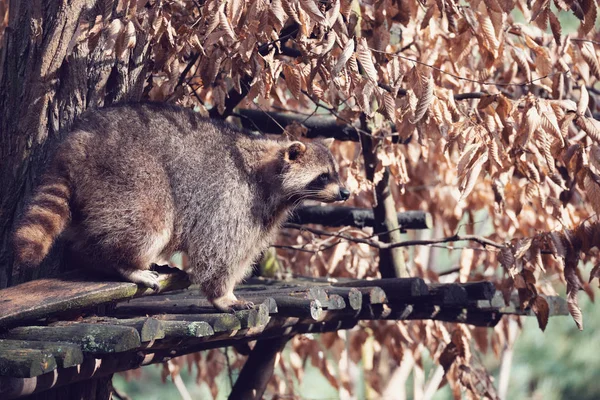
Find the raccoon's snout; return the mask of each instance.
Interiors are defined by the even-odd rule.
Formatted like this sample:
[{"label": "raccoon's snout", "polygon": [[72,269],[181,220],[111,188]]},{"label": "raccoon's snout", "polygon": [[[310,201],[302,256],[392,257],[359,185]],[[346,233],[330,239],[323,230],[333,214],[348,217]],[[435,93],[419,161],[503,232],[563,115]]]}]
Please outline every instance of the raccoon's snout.
[{"label": "raccoon's snout", "polygon": [[348,189],[341,187],[339,190],[338,196],[338,200],[341,201],[345,201],[349,198],[351,193]]}]

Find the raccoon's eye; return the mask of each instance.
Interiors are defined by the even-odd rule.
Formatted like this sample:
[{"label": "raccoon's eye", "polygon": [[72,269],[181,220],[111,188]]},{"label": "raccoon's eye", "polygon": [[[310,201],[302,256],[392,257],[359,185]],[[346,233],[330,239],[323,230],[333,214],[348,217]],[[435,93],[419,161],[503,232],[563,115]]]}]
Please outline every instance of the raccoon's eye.
[{"label": "raccoon's eye", "polygon": [[317,179],[320,183],[324,184],[328,182],[329,180],[329,175],[328,173],[324,173],[320,175],[319,176]]}]

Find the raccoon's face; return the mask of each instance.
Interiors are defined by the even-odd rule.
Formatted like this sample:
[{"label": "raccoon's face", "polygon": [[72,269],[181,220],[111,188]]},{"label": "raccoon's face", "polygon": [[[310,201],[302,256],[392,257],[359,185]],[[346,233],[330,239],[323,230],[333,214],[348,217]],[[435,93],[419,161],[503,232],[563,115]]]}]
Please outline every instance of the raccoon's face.
[{"label": "raccoon's face", "polygon": [[346,201],[351,193],[341,185],[339,177],[339,168],[329,149],[332,140],[316,141],[310,143],[304,143],[296,141],[287,144],[283,151],[284,166],[282,170],[282,182],[283,190],[288,199],[295,204],[303,200],[314,200],[324,202]]}]

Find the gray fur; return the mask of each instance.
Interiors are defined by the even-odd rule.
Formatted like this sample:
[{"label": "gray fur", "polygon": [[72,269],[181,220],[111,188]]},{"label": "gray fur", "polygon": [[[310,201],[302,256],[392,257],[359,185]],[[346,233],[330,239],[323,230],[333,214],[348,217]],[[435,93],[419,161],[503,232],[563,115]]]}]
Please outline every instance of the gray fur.
[{"label": "gray fur", "polygon": [[[342,199],[336,163],[324,144],[277,141],[247,134],[228,125],[203,118],[189,110],[161,104],[137,104],[111,107],[85,113],[57,150],[44,182],[52,182],[53,178],[66,180],[70,188],[70,223],[66,232],[76,258],[97,268],[113,267],[127,279],[153,287],[157,285],[151,274],[141,274],[136,271],[149,269],[152,263],[163,263],[176,251],[187,253],[190,261],[188,271],[192,280],[200,285],[209,299],[221,310],[248,304],[233,297],[233,286],[242,279],[257,256],[268,247],[293,206],[306,198],[329,202]],[[324,183],[315,179],[324,172],[331,178]],[[26,237],[26,230],[21,230],[21,237]]]}]

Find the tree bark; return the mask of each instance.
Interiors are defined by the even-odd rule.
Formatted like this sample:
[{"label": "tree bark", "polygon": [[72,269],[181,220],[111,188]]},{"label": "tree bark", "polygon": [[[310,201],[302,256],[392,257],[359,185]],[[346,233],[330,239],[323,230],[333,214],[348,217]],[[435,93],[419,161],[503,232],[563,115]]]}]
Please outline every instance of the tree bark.
[{"label": "tree bark", "polygon": [[[96,107],[115,102],[140,99],[146,74],[145,62],[148,51],[148,33],[138,31],[136,46],[121,60],[116,59],[114,53],[105,51],[106,32],[100,34],[97,45],[91,50],[87,41],[73,44],[72,39],[79,34],[76,29],[81,22],[94,20],[97,13],[96,5],[107,3],[110,12],[112,1],[100,0],[32,0],[28,1],[10,0],[9,23],[0,52],[0,149],[2,164],[0,171],[0,222],[0,288],[37,277],[50,275],[60,270],[58,252],[35,271],[19,271],[14,268],[10,243],[10,235],[25,198],[30,192],[51,144],[71,127],[73,120],[89,107]],[[105,16],[105,27],[110,21],[112,12]]]},{"label": "tree bark", "polygon": [[[106,29],[101,33],[95,48],[90,48],[87,41],[76,43],[78,25],[86,20],[92,25],[100,9],[104,10],[104,27],[108,26],[117,2],[110,0],[10,0],[8,25],[0,49],[0,155],[0,275],[0,289],[36,277],[56,274],[62,269],[60,245],[40,267],[32,271],[20,271],[14,266],[10,237],[24,200],[30,192],[53,142],[70,129],[74,119],[86,109],[116,102],[140,99],[146,77],[149,33],[138,29],[136,45],[118,61],[113,52],[106,52]],[[44,393],[43,398],[66,398],[109,399],[111,376],[87,382]]]},{"label": "tree bark", "polygon": [[229,397],[229,400],[246,399],[262,399],[268,383],[273,373],[277,358],[285,346],[290,337],[286,336],[281,336],[268,339],[258,340],[247,360],[235,384]]},{"label": "tree bark", "polygon": [[[375,204],[373,207],[374,218],[375,222],[374,227],[374,232],[379,234],[379,239],[386,243],[396,243],[401,241],[401,233],[399,229],[397,214],[395,207],[395,202],[389,187],[390,179],[390,175],[389,168],[386,167],[382,179],[375,185]],[[405,278],[409,276],[401,248],[392,248],[390,249],[380,249],[379,254],[380,259],[379,268],[382,278],[389,278],[400,277]],[[360,136],[365,166],[365,171],[367,179],[373,182],[375,175],[375,171],[377,164],[377,140],[363,133]],[[361,118],[361,128],[367,132],[369,131],[364,113]]]}]

